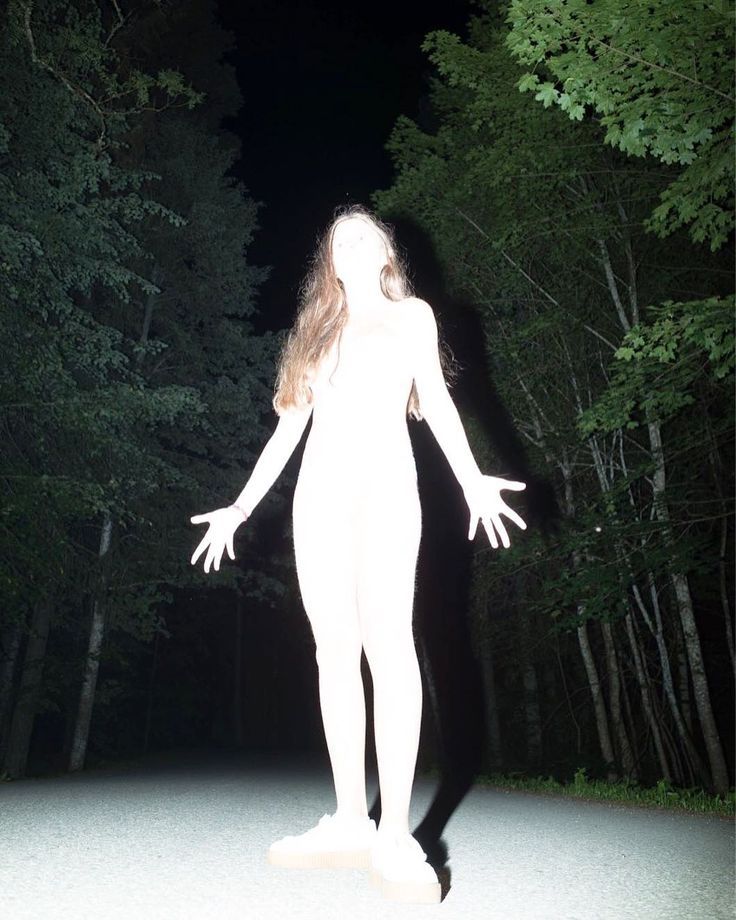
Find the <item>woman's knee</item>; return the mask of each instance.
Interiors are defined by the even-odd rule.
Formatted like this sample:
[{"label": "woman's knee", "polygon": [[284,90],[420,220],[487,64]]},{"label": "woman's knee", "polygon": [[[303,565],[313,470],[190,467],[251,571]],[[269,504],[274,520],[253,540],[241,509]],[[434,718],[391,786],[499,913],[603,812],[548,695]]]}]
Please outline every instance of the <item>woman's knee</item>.
[{"label": "woman's knee", "polygon": [[413,679],[418,673],[418,662],[413,635],[404,631],[400,633],[396,632],[376,633],[369,635],[364,644],[366,655],[374,684],[383,681],[395,683],[404,679]]},{"label": "woman's knee", "polygon": [[342,672],[360,671],[362,644],[358,630],[332,629],[327,629],[314,631],[316,649],[315,653],[318,666],[321,672],[327,669],[333,671],[338,670]]}]

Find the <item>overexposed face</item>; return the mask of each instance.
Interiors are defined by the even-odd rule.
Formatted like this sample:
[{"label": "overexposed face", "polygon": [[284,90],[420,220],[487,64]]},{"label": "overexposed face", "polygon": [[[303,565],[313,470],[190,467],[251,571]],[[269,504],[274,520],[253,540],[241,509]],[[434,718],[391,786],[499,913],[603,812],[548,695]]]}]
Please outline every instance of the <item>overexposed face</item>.
[{"label": "overexposed face", "polygon": [[336,276],[342,280],[351,277],[379,274],[382,268],[389,261],[384,239],[371,223],[359,217],[351,217],[338,222],[333,232],[332,241],[332,258]]}]

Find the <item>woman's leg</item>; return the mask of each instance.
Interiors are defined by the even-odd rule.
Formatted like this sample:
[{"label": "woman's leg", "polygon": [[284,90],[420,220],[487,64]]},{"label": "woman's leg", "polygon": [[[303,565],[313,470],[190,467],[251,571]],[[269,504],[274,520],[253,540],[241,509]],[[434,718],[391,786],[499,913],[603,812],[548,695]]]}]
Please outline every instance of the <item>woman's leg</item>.
[{"label": "woman's leg", "polygon": [[422,687],[412,628],[415,570],[421,530],[421,512],[415,486],[399,488],[391,495],[382,492],[380,501],[368,503],[361,521],[358,578],[358,609],[363,643],[371,670],[374,690],[374,722],[381,797],[380,831],[389,831],[404,835],[409,833],[409,811],[420,733],[422,705]]},{"label": "woman's leg", "polygon": [[365,773],[365,746],[366,716],[364,690],[360,666],[362,646],[356,603],[354,545],[347,530],[349,522],[323,504],[308,509],[304,502],[294,502],[294,539],[297,571],[302,599],[315,638],[321,712],[334,781],[337,803],[337,813],[343,816],[367,816]]}]

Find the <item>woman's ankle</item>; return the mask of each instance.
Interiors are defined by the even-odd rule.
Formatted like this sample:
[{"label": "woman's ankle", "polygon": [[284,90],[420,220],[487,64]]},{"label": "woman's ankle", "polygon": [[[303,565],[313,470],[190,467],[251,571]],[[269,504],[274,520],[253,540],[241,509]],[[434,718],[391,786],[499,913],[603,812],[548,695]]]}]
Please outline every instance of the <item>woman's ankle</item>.
[{"label": "woman's ankle", "polygon": [[378,832],[383,836],[391,836],[399,839],[403,837],[411,836],[407,821],[395,820],[390,819],[386,820],[383,816],[378,826]]},{"label": "woman's ankle", "polygon": [[335,813],[335,817],[341,820],[352,821],[366,820],[368,817],[368,813],[367,806],[363,811],[359,808],[340,808],[339,805]]}]

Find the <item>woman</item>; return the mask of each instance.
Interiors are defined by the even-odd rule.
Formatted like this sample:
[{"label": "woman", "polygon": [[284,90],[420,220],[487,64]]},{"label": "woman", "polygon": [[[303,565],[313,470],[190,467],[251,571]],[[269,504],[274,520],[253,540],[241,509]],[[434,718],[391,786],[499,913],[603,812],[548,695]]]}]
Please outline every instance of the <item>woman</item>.
[{"label": "woman", "polygon": [[[412,297],[389,228],[363,208],[353,207],[339,214],[323,236],[302,294],[300,308],[281,357],[274,402],[279,422],[234,505],[191,518],[192,523],[209,523],[209,530],[195,551],[193,565],[206,548],[205,569],[218,568],[225,546],[233,560],[233,534],[275,481],[312,418],[293,501],[294,546],[300,591],[315,639],[322,716],[335,785],[337,809],[304,834],[287,837],[271,845],[269,861],[284,866],[353,866],[369,868],[386,896],[401,900],[440,901],[440,885],[422,850],[409,831],[409,807],[420,732],[422,689],[412,630],[414,582],[421,524],[416,472],[406,417],[426,418],[463,489],[470,513],[469,540],[482,519],[493,548],[510,543],[499,514],[504,514],[525,530],[525,522],[500,498],[500,489],[522,490],[526,484],[480,474],[443,376],[434,313],[425,301]],[[360,665],[363,648],[371,670],[374,689],[375,736],[382,809],[379,829],[368,817],[364,771],[365,704]]]}]

